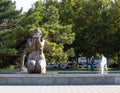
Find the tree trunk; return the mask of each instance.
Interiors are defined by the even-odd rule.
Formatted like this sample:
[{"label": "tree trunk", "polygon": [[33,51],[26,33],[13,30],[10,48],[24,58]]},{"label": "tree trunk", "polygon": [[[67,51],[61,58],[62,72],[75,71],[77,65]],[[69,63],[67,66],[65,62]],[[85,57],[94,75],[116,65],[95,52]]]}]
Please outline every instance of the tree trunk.
[{"label": "tree trunk", "polygon": [[76,69],[79,69],[78,57],[76,57]]},{"label": "tree trunk", "polygon": [[86,59],[87,71],[88,69],[88,58],[86,58]]},{"label": "tree trunk", "polygon": [[119,70],[120,68],[120,52],[118,52],[118,61],[117,61],[119,65]]}]

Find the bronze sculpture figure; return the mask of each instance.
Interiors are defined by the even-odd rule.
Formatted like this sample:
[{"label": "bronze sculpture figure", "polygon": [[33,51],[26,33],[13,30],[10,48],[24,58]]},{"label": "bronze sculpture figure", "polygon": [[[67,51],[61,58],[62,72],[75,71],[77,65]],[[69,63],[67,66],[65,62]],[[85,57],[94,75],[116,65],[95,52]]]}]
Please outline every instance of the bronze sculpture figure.
[{"label": "bronze sculpture figure", "polygon": [[29,50],[30,52],[29,57],[28,55],[27,67],[28,73],[46,73],[46,63],[45,56],[43,52],[43,48],[44,48],[45,41],[42,37],[42,32],[37,28],[33,30],[32,37],[33,38],[29,39],[28,40],[26,47],[23,51],[22,55],[21,55],[20,70],[22,70],[24,66],[24,62],[26,51]]}]

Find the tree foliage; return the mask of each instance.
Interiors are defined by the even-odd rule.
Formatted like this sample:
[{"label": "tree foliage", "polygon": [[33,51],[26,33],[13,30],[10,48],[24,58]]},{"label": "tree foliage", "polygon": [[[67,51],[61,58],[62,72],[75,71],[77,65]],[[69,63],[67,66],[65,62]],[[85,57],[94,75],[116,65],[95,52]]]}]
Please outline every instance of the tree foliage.
[{"label": "tree foliage", "polygon": [[45,54],[47,55],[46,57],[49,62],[63,62],[67,61],[68,57],[67,53],[64,50],[64,45],[66,44],[70,44],[72,43],[74,39],[74,35],[76,34],[72,33],[72,26],[70,25],[64,25],[60,24],[59,19],[59,14],[58,10],[56,6],[52,6],[54,5],[54,1],[53,4],[49,5],[51,1],[49,1],[44,5],[43,12],[43,18],[41,22],[42,25],[41,25],[45,30],[48,34],[47,33],[46,39]]},{"label": "tree foliage", "polygon": [[[92,56],[96,56],[98,54],[103,54],[109,58],[113,57],[113,58],[117,56],[119,61],[120,61],[120,27],[120,0],[66,0],[62,0],[59,2],[56,0],[46,0],[46,3],[44,3],[40,0],[33,4],[33,6],[26,12],[20,12],[23,10],[16,10],[15,2],[12,3],[11,0],[0,0],[0,62],[6,62],[6,64],[9,64],[11,60],[16,62],[19,58],[21,53],[24,48],[27,41],[27,39],[31,37],[31,32],[32,32],[34,28],[40,28],[43,34],[42,35],[44,39],[45,37],[46,43],[44,53],[45,53],[47,62],[64,62],[68,60],[68,58],[76,56],[77,58],[81,55],[86,57],[89,58]],[[12,56],[17,58],[13,59],[7,56]],[[6,61],[5,59],[7,59],[7,63]],[[2,56],[5,55],[4,57]]]},{"label": "tree foliage", "polygon": [[16,10],[15,3],[14,1],[14,3],[10,0],[0,0],[0,67],[4,67],[15,63],[15,60],[17,60],[17,51],[14,46],[15,45],[15,41],[13,35],[14,37],[14,26],[15,28],[17,21],[18,23],[18,18],[20,18],[21,14],[21,10]]}]

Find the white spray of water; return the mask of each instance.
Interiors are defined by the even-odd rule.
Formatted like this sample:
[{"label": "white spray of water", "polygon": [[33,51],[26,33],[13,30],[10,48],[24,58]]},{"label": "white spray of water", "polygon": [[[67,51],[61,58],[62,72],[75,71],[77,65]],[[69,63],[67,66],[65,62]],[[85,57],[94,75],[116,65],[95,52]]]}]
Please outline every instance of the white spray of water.
[{"label": "white spray of water", "polygon": [[107,74],[107,61],[106,56],[105,58],[102,54],[101,66],[101,74]]}]

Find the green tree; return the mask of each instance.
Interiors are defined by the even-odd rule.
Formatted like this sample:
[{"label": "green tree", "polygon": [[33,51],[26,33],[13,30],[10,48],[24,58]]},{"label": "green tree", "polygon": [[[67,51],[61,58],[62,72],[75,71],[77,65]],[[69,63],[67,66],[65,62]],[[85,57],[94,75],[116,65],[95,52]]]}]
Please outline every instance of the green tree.
[{"label": "green tree", "polygon": [[16,54],[17,54],[17,50],[15,49],[14,44],[15,44],[13,36],[14,36],[14,26],[15,28],[17,21],[18,23],[18,17],[19,19],[22,10],[15,10],[16,6],[15,8],[15,1],[13,4],[11,0],[0,0],[0,67],[5,67],[11,64],[15,64],[15,60],[17,59]]},{"label": "green tree", "polygon": [[[108,17],[109,19],[109,14],[107,12],[107,10],[109,6],[108,4],[109,2],[105,0],[79,0],[73,1],[75,0],[70,0],[70,2],[66,0],[62,0],[61,4],[60,11],[61,16],[60,17],[61,23],[66,24],[72,24],[73,26],[73,30],[76,34],[75,40],[73,45],[76,51],[76,55],[79,56],[79,53],[83,53],[82,54],[89,57],[96,54],[96,52],[102,52],[102,48],[98,48],[102,46],[102,45],[105,46],[107,45],[103,45],[107,42],[105,38],[106,36],[108,37],[110,33],[111,32],[107,29],[109,28],[108,24],[105,23],[109,21],[105,18]],[[105,14],[106,12],[107,14]]]},{"label": "green tree", "polygon": [[[43,18],[41,22],[42,25],[41,25],[45,30],[45,32],[46,30],[48,34],[46,38],[46,41],[45,54],[48,61],[49,62],[63,62],[67,61],[68,57],[67,52],[64,51],[64,45],[67,44],[71,44],[73,42],[74,38],[74,33],[72,33],[72,26],[70,25],[64,25],[63,27],[63,25],[59,23],[59,13],[58,9],[54,6],[52,5],[47,5],[47,2],[43,10]],[[49,0],[48,3],[49,4]]]},{"label": "green tree", "polygon": [[70,2],[67,0],[62,0],[60,8],[61,11],[60,12],[61,15],[60,16],[61,23],[66,24],[72,24],[73,26],[73,32],[77,33],[76,34],[74,43],[71,45],[74,47],[75,51],[76,57],[78,57],[81,55],[86,57],[89,58],[92,56],[95,56],[97,52],[98,53],[105,54],[107,57],[111,55],[113,53],[112,49],[110,41],[112,36],[113,36],[114,30],[111,30],[110,23],[109,25],[110,21],[109,19],[112,15],[110,13],[110,5],[111,1],[103,0],[79,0],[73,1],[75,0],[70,0]]},{"label": "green tree", "polygon": [[15,11],[16,6],[15,5],[15,1],[14,3],[10,0],[0,0],[0,30],[2,30],[10,28],[16,25],[16,22],[18,18],[20,15],[19,14],[21,13],[22,9],[17,11],[16,9]]},{"label": "green tree", "polygon": [[114,0],[114,2],[111,2],[110,6],[110,10],[109,11],[111,14],[111,16],[109,24],[110,24],[110,28],[111,32],[114,32],[110,40],[110,45],[111,43],[112,50],[114,53],[115,55],[116,53],[118,61],[119,65],[120,68],[120,47],[119,42],[120,44],[120,37],[119,39],[120,35],[120,15],[119,17],[120,13],[120,1],[118,0]]}]

